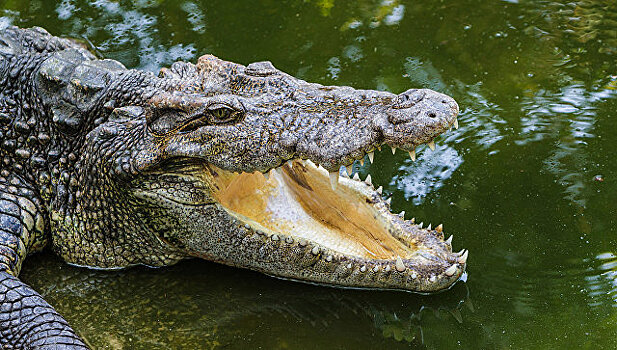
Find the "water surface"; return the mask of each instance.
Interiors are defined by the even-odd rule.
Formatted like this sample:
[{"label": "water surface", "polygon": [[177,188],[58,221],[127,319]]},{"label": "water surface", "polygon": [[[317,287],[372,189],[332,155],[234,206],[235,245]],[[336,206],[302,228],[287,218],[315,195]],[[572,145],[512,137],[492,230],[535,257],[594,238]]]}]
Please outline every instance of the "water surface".
[{"label": "water surface", "polygon": [[134,268],[118,272],[97,272],[68,266],[50,254],[35,255],[26,261],[21,277],[43,294],[95,348],[124,349],[260,348],[265,349],[374,349],[615,348],[617,344],[617,266],[616,203],[617,94],[617,5],[607,0],[561,1],[399,1],[395,0],[221,1],[0,0],[0,25],[43,26],[54,34],[85,40],[99,56],[117,59],[129,67],[155,71],[177,60],[195,60],[206,52],[240,64],[267,59],[286,72],[308,81],[401,92],[413,87],[431,88],[452,95],[461,105],[460,129],[442,136],[434,153],[422,148],[415,163],[403,154],[377,153],[375,163],[356,168],[363,178],[369,173],[392,197],[393,209],[434,225],[443,223],[447,232],[454,234],[454,247],[470,249],[467,279],[446,292],[429,297],[404,293],[337,290],[277,280],[260,274],[195,260],[162,269]]}]

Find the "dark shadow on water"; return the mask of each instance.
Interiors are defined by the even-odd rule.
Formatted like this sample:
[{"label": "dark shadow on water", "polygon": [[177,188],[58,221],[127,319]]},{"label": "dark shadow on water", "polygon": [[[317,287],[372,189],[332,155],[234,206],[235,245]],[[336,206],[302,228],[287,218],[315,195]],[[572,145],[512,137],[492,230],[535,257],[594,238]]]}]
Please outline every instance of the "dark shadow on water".
[{"label": "dark shadow on water", "polygon": [[95,271],[66,265],[49,252],[31,257],[24,268],[22,278],[36,289],[65,316],[82,335],[96,348],[166,348],[172,345],[178,348],[203,348],[204,344],[229,348],[302,348],[308,344],[314,344],[316,348],[373,348],[385,346],[392,348],[423,347],[424,335],[433,331],[425,327],[425,318],[455,324],[463,321],[460,308],[469,303],[466,284],[461,282],[452,289],[437,295],[425,296],[401,292],[386,291],[378,292],[336,289],[274,279],[261,274],[197,260],[189,260],[172,267],[157,269],[138,267],[120,271]]}]

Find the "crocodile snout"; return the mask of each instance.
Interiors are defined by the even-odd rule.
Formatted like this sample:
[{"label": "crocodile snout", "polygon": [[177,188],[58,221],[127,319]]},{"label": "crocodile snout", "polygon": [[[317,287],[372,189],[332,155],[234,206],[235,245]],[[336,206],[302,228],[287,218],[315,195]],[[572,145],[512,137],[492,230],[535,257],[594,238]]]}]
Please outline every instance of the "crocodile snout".
[{"label": "crocodile snout", "polygon": [[[449,125],[452,123],[452,119],[456,117],[459,107],[454,99],[446,95],[427,89],[410,89],[400,94],[394,99],[394,103],[391,108],[392,110],[388,114],[390,123],[397,124],[408,122],[422,114],[438,122],[444,122]],[[418,111],[413,111],[415,106]]]},{"label": "crocodile snout", "polygon": [[448,96],[428,89],[410,89],[394,97],[391,104],[382,116],[378,116],[374,122],[374,126],[383,134],[387,143],[393,146],[405,149],[412,149],[419,144],[430,142],[438,135],[444,132],[452,126],[456,126],[456,120],[459,108],[455,100]]}]

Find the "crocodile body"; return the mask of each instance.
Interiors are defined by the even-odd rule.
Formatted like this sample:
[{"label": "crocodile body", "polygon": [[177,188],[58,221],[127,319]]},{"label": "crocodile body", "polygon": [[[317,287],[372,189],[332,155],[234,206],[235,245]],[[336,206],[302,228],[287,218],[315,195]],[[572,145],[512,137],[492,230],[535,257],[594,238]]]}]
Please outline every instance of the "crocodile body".
[{"label": "crocodile body", "polygon": [[464,272],[468,252],[452,253],[451,240],[444,240],[442,226],[426,228],[389,211],[389,202],[371,182],[345,172],[354,161],[372,160],[373,151],[384,145],[409,152],[413,159],[416,145],[433,143],[434,138],[456,124],[458,106],[452,98],[427,89],[412,89],[400,94],[312,84],[289,76],[263,61],[243,66],[206,55],[195,64],[179,62],[155,74],[127,69],[117,61],[98,59],[73,40],[54,37],[41,28],[21,29],[12,26],[0,32],[0,343],[4,348],[87,347],[61,316],[34,291],[16,278],[27,255],[49,247],[68,263],[102,269],[124,268],[133,265],[164,266],[192,256],[259,271],[282,278],[343,287],[391,289],[430,292],[449,288]]}]

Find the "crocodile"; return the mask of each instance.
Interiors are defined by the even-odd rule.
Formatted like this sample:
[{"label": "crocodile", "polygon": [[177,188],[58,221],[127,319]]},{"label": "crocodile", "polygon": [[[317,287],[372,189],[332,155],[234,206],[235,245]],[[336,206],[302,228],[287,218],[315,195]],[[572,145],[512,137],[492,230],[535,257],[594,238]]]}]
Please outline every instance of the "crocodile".
[{"label": "crocodile", "polygon": [[195,63],[177,62],[155,74],[126,68],[117,61],[98,58],[77,40],[56,37],[41,28],[22,29],[10,26],[0,31],[0,344],[5,348],[88,348],[73,330],[65,319],[33,289],[17,278],[26,256],[49,248],[69,264],[98,269],[118,269],[136,265],[163,267],[187,258],[198,258],[254,270],[280,278],[345,288],[397,289],[429,294],[450,288],[465,272],[468,250],[453,252],[451,238],[444,239],[443,225],[425,227],[392,212],[381,187],[375,188],[369,175],[363,180],[351,171],[354,162],[373,161],[374,151],[384,146],[405,151],[414,159],[417,145],[434,146],[434,138],[457,124],[458,105],[451,97],[428,89],[411,89],[399,94],[309,83],[288,75],[266,61],[240,65],[206,54]]}]

